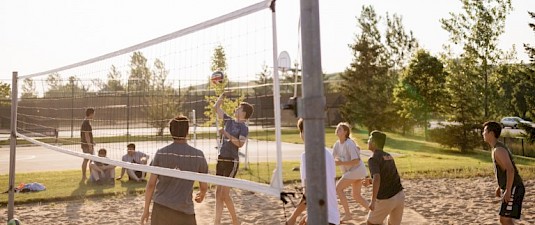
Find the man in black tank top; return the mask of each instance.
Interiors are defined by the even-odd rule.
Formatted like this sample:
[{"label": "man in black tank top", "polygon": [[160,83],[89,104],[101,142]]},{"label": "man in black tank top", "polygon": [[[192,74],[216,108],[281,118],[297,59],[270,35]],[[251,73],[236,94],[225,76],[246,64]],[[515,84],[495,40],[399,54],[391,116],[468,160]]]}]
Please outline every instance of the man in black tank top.
[{"label": "man in black tank top", "polygon": [[502,198],[502,201],[499,214],[501,224],[514,224],[513,218],[518,219],[520,218],[525,189],[521,178],[519,174],[511,153],[507,147],[502,143],[498,141],[502,128],[500,124],[493,121],[491,121],[484,124],[483,136],[485,141],[492,147],[492,157],[494,165],[494,168],[498,184],[496,191],[496,196]]}]

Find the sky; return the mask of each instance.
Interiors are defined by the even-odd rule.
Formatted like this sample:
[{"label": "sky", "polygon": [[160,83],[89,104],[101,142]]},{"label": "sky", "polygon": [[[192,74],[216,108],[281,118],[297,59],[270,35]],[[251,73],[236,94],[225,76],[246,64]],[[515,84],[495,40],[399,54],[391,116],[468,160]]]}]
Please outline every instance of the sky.
[{"label": "sky", "polygon": [[[84,1],[80,0],[2,0],[0,4],[0,81],[11,83],[12,71],[18,71],[20,76],[57,68],[95,57],[149,40],[258,2],[258,0],[229,0],[225,1],[205,0],[188,1],[162,0],[143,1],[139,0],[119,0],[115,1],[103,0]],[[342,72],[354,58],[348,44],[354,43],[355,36],[359,31],[355,21],[363,5],[372,5],[378,14],[384,18],[381,23],[384,27],[386,13],[402,15],[405,29],[412,30],[421,47],[436,55],[442,52],[442,46],[448,42],[448,33],[441,28],[439,20],[443,18],[449,18],[448,12],[460,12],[461,6],[459,1],[451,0],[435,0],[431,1],[415,0],[337,0],[333,1],[320,1],[320,23],[322,62],[322,68],[325,73]],[[518,60],[529,61],[523,48],[524,42],[535,46],[535,34],[527,25],[535,21],[529,17],[527,10],[535,11],[535,0],[513,0],[514,9],[507,18],[505,32],[500,38],[499,49],[510,50],[515,44]],[[298,57],[299,40],[298,36],[299,0],[277,0],[278,51],[288,51],[292,62]]]}]

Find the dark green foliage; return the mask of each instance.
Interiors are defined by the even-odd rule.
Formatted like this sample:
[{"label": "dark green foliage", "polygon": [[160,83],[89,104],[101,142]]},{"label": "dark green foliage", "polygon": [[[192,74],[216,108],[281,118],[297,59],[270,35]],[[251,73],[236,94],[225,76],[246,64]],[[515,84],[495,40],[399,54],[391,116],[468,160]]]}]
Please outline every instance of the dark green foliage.
[{"label": "dark green foliage", "polygon": [[[496,115],[506,116],[517,115],[524,117],[527,110],[525,105],[526,104],[522,105],[523,101],[519,102],[517,101],[523,98],[523,94],[519,95],[515,90],[518,84],[523,82],[525,78],[524,70],[524,66],[519,64],[501,64],[496,67],[495,71],[497,78],[493,85],[499,86],[498,92],[494,93],[497,95],[491,97],[496,99],[497,104],[493,104]],[[495,118],[498,119],[499,117]]]},{"label": "dark green foliage", "polygon": [[356,42],[350,46],[353,52],[354,60],[341,76],[343,81],[339,89],[344,95],[346,102],[342,107],[341,112],[344,119],[351,123],[363,124],[369,131],[376,129],[382,130],[392,125],[397,117],[395,112],[396,110],[392,103],[392,92],[394,80],[389,74],[388,57],[385,46],[381,42],[381,35],[378,30],[378,17],[372,6],[364,6],[360,16],[357,20],[358,25],[362,31],[356,38]]},{"label": "dark green foliage", "polygon": [[442,106],[448,120],[458,122],[462,124],[468,124],[479,123],[482,121],[483,107],[483,102],[479,100],[481,99],[479,82],[480,80],[474,78],[476,73],[468,60],[463,58],[464,59],[452,59],[447,62],[448,73],[449,73],[446,80],[447,94],[445,103]]},{"label": "dark green foliage", "polygon": [[427,52],[423,50],[419,50],[411,61],[409,65],[402,74],[399,82],[394,90],[395,102],[400,108],[398,114],[407,121],[411,121],[424,127],[427,128],[429,120],[432,114],[438,114],[444,101],[446,94],[445,90],[446,76],[443,65],[437,58],[432,56]]},{"label": "dark green foliage", "polygon": [[474,149],[482,144],[481,131],[482,128],[480,124],[466,124],[462,125],[447,125],[443,128],[439,128],[435,129],[429,131],[429,136],[431,140],[449,148],[457,148],[462,152],[466,152],[470,151]]},{"label": "dark green foliage", "polygon": [[[517,103],[519,108],[524,107],[529,114],[532,119],[535,119],[535,48],[528,44],[524,44],[525,49],[527,53],[530,58],[530,63],[526,69],[525,67],[525,76],[523,81],[518,83],[518,85],[515,89],[515,96],[519,97]],[[535,20],[535,12],[528,12],[531,18]],[[535,23],[529,23],[530,29],[531,27],[535,33]]]},{"label": "dark green foliage", "polygon": [[520,123],[518,124],[519,128],[523,129],[525,134],[523,135],[526,140],[531,144],[535,143],[535,127],[527,125],[527,124]]},{"label": "dark green foliage", "polygon": [[476,88],[475,92],[478,96],[474,100],[481,101],[482,109],[481,121],[488,119],[491,115],[490,107],[495,104],[490,97],[495,95],[499,87],[492,86],[490,81],[494,79],[492,76],[492,65],[496,65],[503,54],[501,50],[497,48],[500,35],[504,33],[506,17],[512,9],[511,0],[490,0],[486,1],[472,0],[461,0],[463,7],[463,12],[459,13],[450,13],[450,18],[440,20],[442,24],[443,29],[450,33],[450,39],[453,44],[462,46],[463,52],[461,56],[463,63],[468,63],[468,69],[471,76],[467,78],[477,81],[469,88]]}]

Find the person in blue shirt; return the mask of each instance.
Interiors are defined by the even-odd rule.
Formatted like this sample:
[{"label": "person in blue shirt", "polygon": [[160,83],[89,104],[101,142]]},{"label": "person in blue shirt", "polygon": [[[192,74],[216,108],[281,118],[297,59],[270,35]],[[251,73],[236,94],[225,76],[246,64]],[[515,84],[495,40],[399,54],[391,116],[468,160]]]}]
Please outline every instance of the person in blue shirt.
[{"label": "person in blue shirt", "polygon": [[[234,112],[234,118],[231,117],[224,112],[221,107],[226,93],[222,93],[216,101],[214,108],[217,115],[218,119],[223,119],[224,123],[224,129],[218,130],[223,140],[221,145],[216,168],[216,175],[235,178],[239,167],[239,149],[246,143],[249,130],[245,122],[250,118],[254,110],[253,106],[246,102],[241,102]],[[229,212],[234,225],[239,224],[232,199],[230,197],[230,187],[221,186],[217,186],[216,191],[216,201],[215,220],[214,224],[219,225],[220,223],[224,204]]]}]

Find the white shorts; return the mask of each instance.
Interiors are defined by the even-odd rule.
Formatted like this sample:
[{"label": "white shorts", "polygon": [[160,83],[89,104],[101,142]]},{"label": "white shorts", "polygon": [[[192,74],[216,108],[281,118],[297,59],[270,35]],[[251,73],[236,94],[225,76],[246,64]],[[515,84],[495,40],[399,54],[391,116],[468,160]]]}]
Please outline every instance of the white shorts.
[{"label": "white shorts", "polygon": [[342,176],[342,179],[347,179],[351,180],[364,179],[366,176],[367,175],[366,168],[362,162],[358,167],[355,167],[350,170],[345,172]]}]

